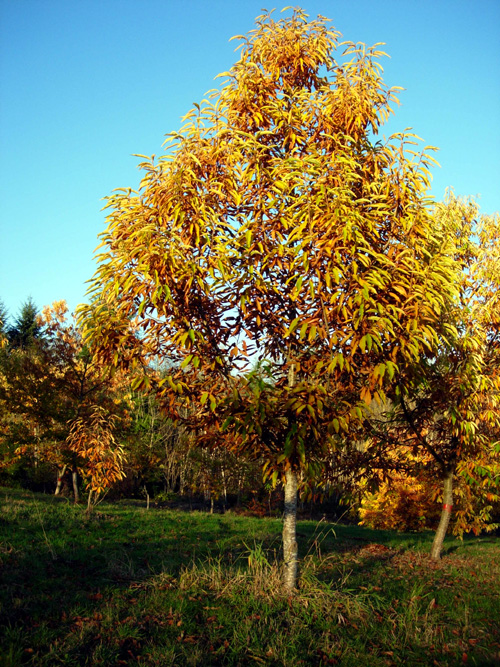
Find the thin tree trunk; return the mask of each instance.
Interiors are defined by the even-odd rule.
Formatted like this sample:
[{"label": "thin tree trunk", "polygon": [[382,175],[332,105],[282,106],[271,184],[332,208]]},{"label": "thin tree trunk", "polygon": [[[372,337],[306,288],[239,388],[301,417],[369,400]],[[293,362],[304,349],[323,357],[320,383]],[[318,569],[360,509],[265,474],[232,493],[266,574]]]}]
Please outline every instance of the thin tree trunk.
[{"label": "thin tree trunk", "polygon": [[72,474],[72,483],[73,487],[74,499],[75,504],[78,504],[80,501],[79,491],[78,484],[78,473],[76,469],[73,469]]},{"label": "thin tree trunk", "polygon": [[431,559],[437,561],[440,559],[443,544],[450,520],[453,503],[453,477],[454,473],[453,469],[448,469],[445,474],[443,484],[443,506],[440,521],[434,537],[431,553]]},{"label": "thin tree trunk", "polygon": [[240,470],[238,474],[237,489],[237,495],[236,506],[239,508],[241,504],[241,500],[242,480],[242,475]]},{"label": "thin tree trunk", "polygon": [[179,481],[179,494],[181,497],[183,496],[185,492],[184,487],[184,467],[182,467],[180,472]]},{"label": "thin tree trunk", "polygon": [[62,469],[58,474],[56,487],[54,495],[58,496],[61,492],[64,474],[65,474],[67,468],[67,464],[64,464]]},{"label": "thin tree trunk", "polygon": [[285,481],[284,490],[285,494],[284,511],[283,534],[284,572],[284,582],[285,590],[290,593],[295,589],[297,577],[297,564],[298,550],[296,537],[297,497],[297,474],[291,470],[285,472]]},{"label": "thin tree trunk", "polygon": [[90,513],[92,509],[92,489],[90,489],[89,492],[88,496],[87,509],[87,513]]},{"label": "thin tree trunk", "polygon": [[225,514],[227,503],[227,491],[226,478],[224,466],[222,466],[221,469],[221,473],[223,485],[223,511]]}]

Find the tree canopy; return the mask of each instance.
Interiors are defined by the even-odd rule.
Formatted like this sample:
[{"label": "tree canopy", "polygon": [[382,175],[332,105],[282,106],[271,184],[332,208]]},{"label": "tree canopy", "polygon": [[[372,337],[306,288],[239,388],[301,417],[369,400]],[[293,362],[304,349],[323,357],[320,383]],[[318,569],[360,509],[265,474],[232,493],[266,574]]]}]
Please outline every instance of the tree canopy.
[{"label": "tree canopy", "polygon": [[[141,162],[144,174],[139,191],[119,190],[106,202],[110,212],[90,292],[91,303],[81,311],[88,341],[108,365],[145,369],[136,387],[153,387],[162,399],[164,409],[176,419],[187,419],[202,437],[225,429],[235,433],[234,446],[260,451],[274,480],[286,477],[288,482],[301,470],[307,475],[334,448],[340,446],[339,433],[348,431],[350,423],[362,417],[362,406],[383,396],[385,386],[408,360],[416,360],[436,347],[441,311],[454,293],[455,269],[447,236],[434,223],[428,197],[431,147],[419,151],[417,136],[401,133],[382,140],[376,136],[397,102],[397,89],[385,86],[379,61],[383,54],[379,47],[345,42],[324,17],[311,20],[297,8],[289,17],[275,21],[271,13],[258,17],[256,29],[240,39],[240,59],[223,77],[222,85],[186,115],[181,131],[170,135],[164,157]],[[241,382],[240,377],[257,358],[266,365],[269,382]],[[169,362],[167,377],[154,376],[151,365],[160,359]]]}]

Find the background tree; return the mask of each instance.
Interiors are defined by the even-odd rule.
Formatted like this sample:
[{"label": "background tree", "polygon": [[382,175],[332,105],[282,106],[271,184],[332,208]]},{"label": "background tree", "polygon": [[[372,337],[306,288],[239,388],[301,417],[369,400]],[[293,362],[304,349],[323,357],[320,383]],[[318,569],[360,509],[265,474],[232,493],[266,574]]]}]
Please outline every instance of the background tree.
[{"label": "background tree", "polygon": [[114,484],[124,477],[123,465],[124,459],[123,449],[116,441],[113,433],[115,425],[116,417],[110,414],[103,408],[99,406],[93,406],[90,416],[85,419],[78,417],[72,422],[70,434],[67,439],[67,443],[70,449],[86,462],[83,467],[85,477],[88,479],[89,487],[87,503],[87,511],[90,511],[99,500],[100,496],[104,493]]},{"label": "background tree", "polygon": [[[268,14],[258,18],[256,29],[242,39],[240,60],[224,76],[223,86],[187,115],[181,133],[173,135],[165,158],[141,164],[145,173],[139,192],[120,191],[108,199],[110,213],[88,307],[82,309],[87,339],[106,364],[148,369],[158,357],[170,360],[171,372],[161,379],[146,371],[136,388],[155,388],[165,411],[195,430],[200,442],[214,430],[232,431],[234,445],[263,458],[272,480],[282,479],[293,525],[298,475],[311,476],[353,422],[361,417],[361,405],[379,397],[403,359],[417,357],[436,343],[434,325],[454,281],[445,238],[434,238],[433,222],[427,203],[429,153],[412,152],[413,135],[396,135],[384,143],[374,137],[391,112],[396,93],[382,82],[378,48],[343,42],[340,63],[335,58],[339,35],[323,17],[309,22],[305,13],[295,9],[291,17],[276,21]],[[283,532],[287,589],[295,587],[296,553],[293,527]],[[255,358],[266,362],[270,379],[262,382],[236,380]]]},{"label": "background tree", "polygon": [[[82,342],[80,332],[68,314],[66,303],[62,301],[45,308],[36,320],[36,333],[27,345],[9,345],[3,354],[0,366],[2,381],[0,388],[0,401],[2,405],[2,438],[4,465],[17,460],[29,466],[31,461],[37,466],[42,463],[58,470],[56,492],[60,492],[63,477],[66,470],[71,472],[75,501],[78,501],[78,469],[83,470],[85,463],[76,450],[67,444],[72,424],[76,420],[91,421],[96,405],[107,410],[108,414],[126,416],[126,401],[122,389],[124,382],[118,373],[112,378],[96,364]],[[27,327],[20,327],[22,331],[31,330]],[[28,323],[28,316],[23,321]]]},{"label": "background tree", "polygon": [[0,349],[6,346],[8,341],[7,338],[7,332],[8,328],[7,326],[8,314],[3,302],[0,299]]},{"label": "background tree", "polygon": [[128,479],[119,487],[126,488],[127,493],[145,493],[154,497],[163,494],[185,493],[186,489],[186,482],[189,466],[189,436],[181,426],[177,426],[162,411],[154,393],[145,394],[134,392],[129,402],[130,408],[130,423],[124,443],[127,460],[125,469]]},{"label": "background tree", "polygon": [[36,339],[40,338],[41,331],[41,327],[38,315],[38,309],[30,296],[22,306],[19,314],[14,323],[8,330],[8,335],[9,345],[13,348],[25,348],[32,344]]},{"label": "background tree", "polygon": [[[461,269],[457,277],[458,293],[446,305],[442,312],[439,346],[433,354],[425,355],[401,368],[396,380],[391,402],[380,420],[367,419],[373,432],[369,447],[375,449],[388,440],[394,445],[386,464],[389,469],[398,441],[410,465],[405,468],[412,478],[418,477],[428,486],[427,503],[440,496],[443,505],[431,555],[434,560],[439,559],[452,512],[455,479],[459,476],[458,492],[460,503],[454,530],[458,535],[467,530],[478,531],[487,527],[493,505],[498,499],[498,483],[500,479],[500,367],[499,326],[500,248],[498,244],[498,216],[480,216],[475,201],[459,199],[450,193],[446,201],[435,208],[436,225],[454,242],[454,260]],[[383,493],[390,493],[388,486]]]}]

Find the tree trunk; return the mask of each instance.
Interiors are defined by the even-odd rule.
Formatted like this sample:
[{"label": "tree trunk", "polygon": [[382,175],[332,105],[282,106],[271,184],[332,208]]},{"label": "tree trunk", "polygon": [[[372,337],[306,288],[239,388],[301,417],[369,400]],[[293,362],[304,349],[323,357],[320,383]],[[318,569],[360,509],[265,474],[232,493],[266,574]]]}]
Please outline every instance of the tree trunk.
[{"label": "tree trunk", "polygon": [[63,482],[63,478],[67,468],[67,464],[64,464],[62,469],[58,474],[56,487],[54,496],[55,495],[59,495],[61,491]]},{"label": "tree trunk", "polygon": [[450,520],[453,503],[453,477],[454,473],[453,469],[447,469],[445,473],[443,484],[443,506],[440,521],[434,537],[431,553],[431,559],[437,561],[440,559],[443,544]]},{"label": "tree trunk", "polygon": [[284,511],[283,534],[284,572],[284,582],[285,590],[290,593],[295,589],[297,577],[297,561],[298,551],[296,537],[297,494],[297,474],[289,469],[286,473],[284,489],[285,493]]},{"label": "tree trunk", "polygon": [[92,510],[92,495],[93,493],[91,488],[89,491],[88,497],[87,508],[87,513],[90,514]]},{"label": "tree trunk", "polygon": [[227,491],[226,478],[224,466],[222,466],[221,471],[222,480],[223,484],[223,496],[222,494],[223,500],[223,511],[225,514],[227,503]]},{"label": "tree trunk", "polygon": [[72,483],[73,487],[74,499],[75,504],[78,504],[80,501],[78,485],[78,474],[76,469],[73,469],[72,474]]}]

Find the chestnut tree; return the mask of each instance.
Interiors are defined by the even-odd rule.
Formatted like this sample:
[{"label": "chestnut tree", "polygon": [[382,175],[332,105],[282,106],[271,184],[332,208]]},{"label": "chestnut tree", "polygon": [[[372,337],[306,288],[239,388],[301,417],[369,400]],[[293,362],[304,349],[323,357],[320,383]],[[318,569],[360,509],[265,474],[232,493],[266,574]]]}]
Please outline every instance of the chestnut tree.
[{"label": "chestnut tree", "polygon": [[[224,430],[231,447],[251,451],[265,461],[266,474],[285,485],[285,589],[292,590],[296,583],[295,511],[298,479],[321,473],[321,464],[362,414],[361,405],[378,399],[404,359],[415,358],[434,347],[441,308],[454,288],[454,267],[446,238],[435,234],[428,197],[430,150],[419,150],[417,137],[403,132],[381,141],[376,136],[397,102],[397,89],[387,87],[382,78],[380,47],[340,41],[340,35],[323,16],[313,20],[297,8],[287,17],[276,21],[270,13],[256,18],[256,28],[240,39],[240,59],[222,77],[222,84],[189,112],[180,131],[169,136],[164,157],[142,161],[144,175],[138,191],[120,190],[108,198],[109,217],[90,291],[90,303],[81,310],[88,341],[105,364],[144,370],[135,387],[151,388],[160,396],[165,412],[193,427],[201,443]],[[257,360],[265,366],[266,377],[245,374]],[[160,376],[153,371],[159,359],[170,368]]]}]

